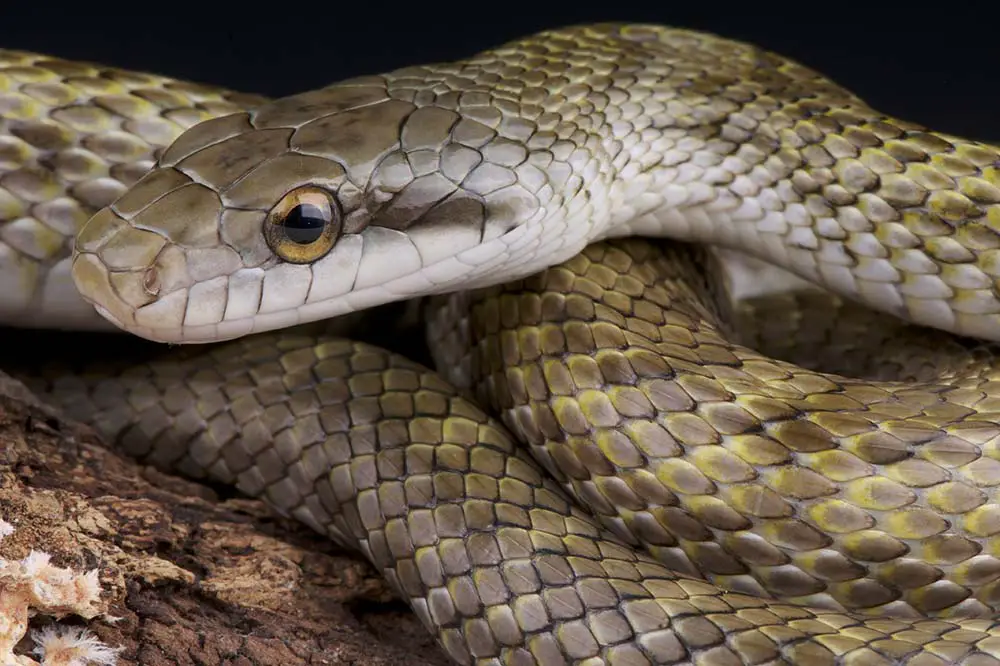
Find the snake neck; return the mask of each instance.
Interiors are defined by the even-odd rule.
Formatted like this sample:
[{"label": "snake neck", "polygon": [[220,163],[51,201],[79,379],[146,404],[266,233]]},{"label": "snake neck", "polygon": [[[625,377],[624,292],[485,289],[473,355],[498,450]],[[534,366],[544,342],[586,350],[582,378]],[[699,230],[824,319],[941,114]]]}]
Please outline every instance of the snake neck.
[{"label": "snake neck", "polygon": [[[995,339],[1000,328],[1000,234],[1000,156],[993,146],[926,130],[871,109],[856,96],[801,65],[758,48],[696,32],[652,26],[605,25],[546,32],[454,64],[409,69],[388,77],[390,92],[430,104],[448,103],[434,88],[462,88],[459,99],[483,104],[462,107],[463,118],[485,126],[483,136],[496,135],[479,151],[498,168],[482,226],[479,266],[442,290],[484,286],[523,277],[573,256],[589,242],[615,236],[648,235],[729,247],[776,264],[843,297],[909,321],[967,335]],[[409,89],[416,77],[422,89]],[[955,264],[940,271],[940,261]]]},{"label": "snake neck", "polygon": [[[911,322],[963,335],[996,341],[1000,324],[1000,236],[997,232],[1000,215],[1000,158],[993,147],[915,128],[859,107],[816,109],[806,102],[788,105],[755,128],[752,140],[738,146],[716,138],[685,163],[674,167],[662,163],[645,177],[650,185],[640,193],[627,193],[621,200],[635,203],[618,208],[603,237],[639,235],[660,236],[730,248],[772,263],[843,297]],[[626,192],[637,187],[628,181],[619,187]],[[722,137],[731,126],[720,127]]]}]

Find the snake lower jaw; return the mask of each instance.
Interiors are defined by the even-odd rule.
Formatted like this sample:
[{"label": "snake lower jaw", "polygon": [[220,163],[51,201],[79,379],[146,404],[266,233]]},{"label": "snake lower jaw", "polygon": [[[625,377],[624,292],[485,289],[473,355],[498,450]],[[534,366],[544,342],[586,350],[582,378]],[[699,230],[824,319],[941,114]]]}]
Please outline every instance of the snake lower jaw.
[{"label": "snake lower jaw", "polygon": [[[189,289],[176,290],[166,295],[154,297],[146,294],[145,303],[130,303],[122,294],[128,295],[129,290],[116,288],[111,276],[98,259],[86,253],[79,253],[74,258],[71,271],[74,284],[84,300],[92,306],[101,317],[118,329],[154,342],[174,343],[187,342],[207,342],[238,337],[252,330],[252,322],[228,322],[228,326],[216,325],[188,327],[184,325],[185,305],[189,297]],[[124,273],[119,275],[118,283],[140,283],[143,277],[138,274]]]}]

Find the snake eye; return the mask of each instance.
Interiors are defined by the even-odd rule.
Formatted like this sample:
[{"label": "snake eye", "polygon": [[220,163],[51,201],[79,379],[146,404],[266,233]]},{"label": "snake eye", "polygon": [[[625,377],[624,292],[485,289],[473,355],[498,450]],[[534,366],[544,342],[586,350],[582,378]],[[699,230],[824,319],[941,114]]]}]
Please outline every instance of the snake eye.
[{"label": "snake eye", "polygon": [[269,213],[264,224],[265,239],[273,252],[289,263],[307,263],[317,260],[330,251],[341,232],[341,217],[338,205],[333,196],[324,189],[312,186],[305,186],[287,193]]}]

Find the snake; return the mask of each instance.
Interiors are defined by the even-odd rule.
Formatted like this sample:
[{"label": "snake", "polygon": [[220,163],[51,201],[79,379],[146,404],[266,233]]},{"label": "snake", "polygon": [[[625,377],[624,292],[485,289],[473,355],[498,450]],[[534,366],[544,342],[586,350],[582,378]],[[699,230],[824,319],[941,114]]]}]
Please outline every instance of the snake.
[{"label": "snake", "polygon": [[[365,556],[457,664],[471,665],[1000,664],[1000,354],[1000,149],[885,115],[821,74],[757,46],[698,31],[654,25],[606,23],[547,30],[452,62],[416,65],[271,100],[165,78],[23,52],[0,51],[0,239],[6,319],[16,326],[123,331],[157,343],[150,358],[89,365],[75,374],[40,370],[34,381],[47,400],[89,423],[129,454],[165,468],[230,484]],[[724,251],[772,265],[832,295],[823,320],[825,340],[868,359],[853,376],[770,355],[814,322],[795,313],[795,296],[768,312],[755,345],[740,343],[714,258]],[[429,365],[326,329],[341,316],[404,301],[416,304],[432,361]],[[848,327],[850,305],[882,313],[884,327]]]}]

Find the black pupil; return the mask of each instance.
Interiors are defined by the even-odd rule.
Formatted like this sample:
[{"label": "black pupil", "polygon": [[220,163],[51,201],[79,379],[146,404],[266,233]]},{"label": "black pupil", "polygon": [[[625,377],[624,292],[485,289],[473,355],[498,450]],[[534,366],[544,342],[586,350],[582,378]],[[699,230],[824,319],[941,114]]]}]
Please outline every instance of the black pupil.
[{"label": "black pupil", "polygon": [[302,203],[295,206],[285,217],[282,223],[287,239],[299,244],[311,244],[321,237],[328,218],[320,207],[307,203]]}]

